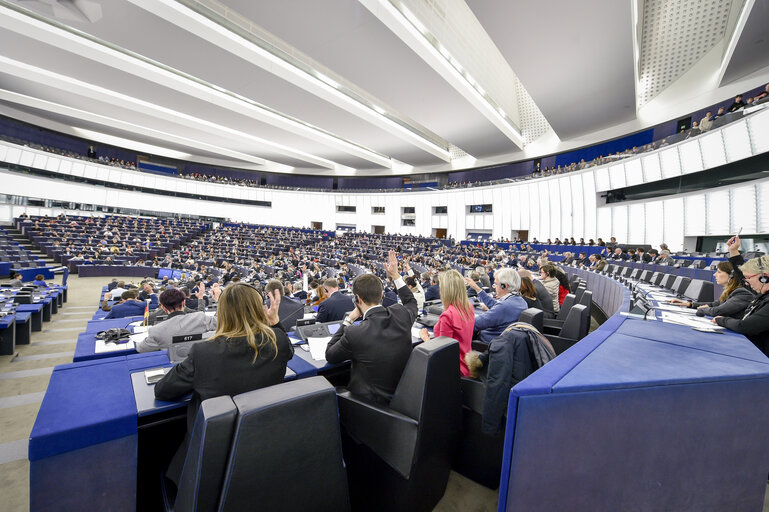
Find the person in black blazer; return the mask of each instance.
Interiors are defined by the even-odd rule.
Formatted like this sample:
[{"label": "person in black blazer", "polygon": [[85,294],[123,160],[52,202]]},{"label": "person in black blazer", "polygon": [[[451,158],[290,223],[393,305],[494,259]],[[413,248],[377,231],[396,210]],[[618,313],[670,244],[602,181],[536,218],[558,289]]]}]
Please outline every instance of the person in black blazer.
[{"label": "person in black blazer", "polygon": [[[373,274],[363,274],[352,283],[356,306],[328,344],[325,355],[328,363],[339,363],[346,360],[352,360],[351,376],[347,389],[357,396],[376,403],[389,404],[412,350],[411,329],[417,316],[417,303],[414,296],[399,274],[395,252],[391,250],[385,269],[396,285],[401,302],[386,308],[381,305],[383,290],[381,280]],[[359,325],[352,325],[358,318],[363,318]]]},{"label": "person in black blazer", "polygon": [[440,290],[438,282],[438,275],[436,274],[431,277],[431,286],[425,289],[425,300],[428,301],[436,300],[440,300]]},{"label": "person in black blazer", "polygon": [[285,332],[280,328],[278,313],[281,297],[276,291],[270,297],[270,307],[265,311],[262,298],[253,286],[242,283],[235,283],[226,287],[219,298],[217,312],[217,329],[213,338],[192,345],[186,359],[172,368],[155,386],[154,393],[158,400],[177,400],[192,392],[192,396],[187,411],[187,436],[174,457],[166,474],[172,481],[177,482],[181,472],[195,418],[201,402],[206,399],[224,395],[232,396],[283,382],[288,361],[293,357],[293,348]]},{"label": "person in black blazer", "polygon": [[316,318],[317,322],[329,322],[343,320],[346,313],[353,310],[355,307],[351,299],[347,296],[340,293],[337,279],[330,278],[323,281],[323,286],[328,295],[326,299],[319,304]]}]

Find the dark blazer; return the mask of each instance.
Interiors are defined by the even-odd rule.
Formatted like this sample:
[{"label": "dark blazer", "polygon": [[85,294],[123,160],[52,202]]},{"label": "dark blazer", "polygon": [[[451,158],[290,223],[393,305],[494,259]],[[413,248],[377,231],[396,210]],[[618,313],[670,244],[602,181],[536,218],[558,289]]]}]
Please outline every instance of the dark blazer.
[{"label": "dark blazer", "polygon": [[338,363],[348,360],[352,361],[351,376],[347,388],[355,395],[374,402],[387,404],[391,400],[412,350],[411,329],[417,316],[417,302],[409,288],[404,285],[397,290],[401,303],[393,305],[388,308],[376,307],[366,312],[365,318],[358,325],[342,326],[332,338],[326,350],[326,360],[330,363]]},{"label": "dark blazer", "polygon": [[238,394],[283,382],[287,363],[293,356],[293,348],[285,332],[277,326],[274,326],[278,351],[277,358],[271,344],[265,343],[261,347],[257,358],[254,362],[254,351],[244,338],[226,339],[222,338],[193,344],[186,359],[172,368],[155,386],[155,397],[161,400],[178,400],[192,391],[192,396],[187,413],[188,433],[192,431],[195,418],[201,402],[206,399],[224,395],[234,396]]},{"label": "dark blazer", "polygon": [[[105,319],[112,319],[144,315],[146,306],[146,302],[134,300],[127,300],[126,302],[118,304],[112,307]],[[158,308],[158,303],[150,303],[150,310]]]},{"label": "dark blazer", "polygon": [[350,297],[345,295],[338,291],[319,304],[316,320],[319,322],[328,322],[342,320],[347,312],[354,310],[354,305]]},{"label": "dark blazer", "polygon": [[439,285],[435,284],[428,287],[425,291],[425,301],[437,300],[441,299],[440,298],[440,292]]}]

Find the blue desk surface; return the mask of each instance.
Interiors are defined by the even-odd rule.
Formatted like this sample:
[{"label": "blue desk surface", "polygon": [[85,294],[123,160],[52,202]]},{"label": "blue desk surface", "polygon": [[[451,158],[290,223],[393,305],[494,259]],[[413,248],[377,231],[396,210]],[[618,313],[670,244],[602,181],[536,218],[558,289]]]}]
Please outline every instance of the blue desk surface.
[{"label": "blue desk surface", "polygon": [[87,323],[85,332],[95,334],[101,331],[113,328],[125,328],[132,322],[142,319],[144,317],[138,316],[133,317],[129,317],[105,320],[92,320]]},{"label": "blue desk surface", "polygon": [[95,359],[104,359],[113,358],[119,356],[124,356],[137,353],[135,348],[127,348],[120,350],[98,353],[95,352],[96,337],[95,336],[96,332],[85,332],[78,335],[77,343],[73,357],[73,361],[77,362]]}]

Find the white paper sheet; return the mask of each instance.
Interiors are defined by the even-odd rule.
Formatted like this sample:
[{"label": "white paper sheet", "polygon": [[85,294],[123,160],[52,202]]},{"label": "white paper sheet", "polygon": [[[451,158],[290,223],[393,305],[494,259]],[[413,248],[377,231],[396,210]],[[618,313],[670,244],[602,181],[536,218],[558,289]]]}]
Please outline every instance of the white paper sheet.
[{"label": "white paper sheet", "polygon": [[143,326],[139,325],[141,326],[134,326],[133,329],[133,333],[136,334],[144,333],[148,331],[149,327],[150,326]]},{"label": "white paper sheet", "polygon": [[134,349],[135,345],[133,341],[129,341],[125,343],[120,343],[116,344],[112,343],[106,343],[102,340],[97,339],[95,345],[95,354],[110,352],[130,350]]},{"label": "white paper sheet", "polygon": [[332,337],[308,337],[308,344],[310,349],[310,353],[313,359],[317,361],[325,361],[325,351]]},{"label": "white paper sheet", "polygon": [[664,311],[661,313],[662,321],[670,323],[674,323],[691,327],[706,328],[719,331],[724,330],[724,328],[713,323],[709,320],[704,318],[694,316],[684,315]]}]

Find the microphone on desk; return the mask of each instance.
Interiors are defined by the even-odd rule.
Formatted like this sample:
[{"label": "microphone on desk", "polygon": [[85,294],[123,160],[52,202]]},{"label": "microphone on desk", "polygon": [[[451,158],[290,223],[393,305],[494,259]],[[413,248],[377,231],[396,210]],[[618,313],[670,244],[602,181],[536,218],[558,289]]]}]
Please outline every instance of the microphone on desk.
[{"label": "microphone on desk", "polygon": [[661,310],[664,308],[655,307],[651,307],[647,309],[645,313],[644,312],[643,320],[647,320],[647,316],[649,311],[654,310]]}]

